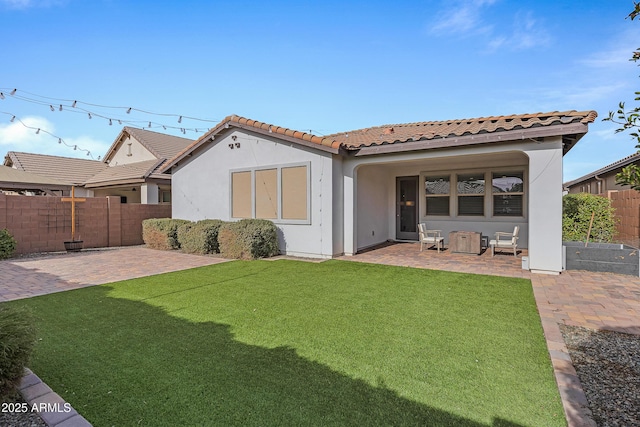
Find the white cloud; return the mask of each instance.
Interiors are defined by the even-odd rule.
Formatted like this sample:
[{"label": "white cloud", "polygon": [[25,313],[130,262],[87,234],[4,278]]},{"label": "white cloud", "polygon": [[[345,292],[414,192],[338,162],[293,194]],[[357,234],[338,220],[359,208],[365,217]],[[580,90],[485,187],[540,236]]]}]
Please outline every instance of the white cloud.
[{"label": "white cloud", "polygon": [[455,3],[447,9],[441,12],[432,25],[430,31],[435,34],[447,34],[454,33],[456,34],[478,32],[486,32],[491,30],[490,26],[486,26],[481,17],[481,9],[485,6],[489,6],[495,3],[497,0],[465,0]]},{"label": "white cloud", "polygon": [[547,30],[538,21],[534,16],[532,12],[519,12],[515,15],[511,33],[505,34],[500,34],[495,36],[488,44],[488,49],[492,52],[499,49],[520,50],[524,50],[542,46],[547,46],[552,39]]},{"label": "white cloud", "polygon": [[524,50],[549,45],[552,39],[549,33],[541,22],[536,18],[532,12],[516,12],[513,16],[513,22],[511,26],[501,24],[496,26],[487,19],[485,12],[498,0],[465,0],[454,4],[441,12],[431,26],[430,33],[436,35],[453,35],[461,37],[478,36],[485,37],[488,52],[494,52],[499,49],[518,50]]},{"label": "white cloud", "polygon": [[[34,116],[17,119],[12,123],[0,124],[0,147],[7,151],[16,151],[72,157],[96,158],[106,152],[111,143],[98,140],[89,136],[65,137],[56,135],[54,124],[45,118]],[[86,155],[88,150],[92,156]]]},{"label": "white cloud", "polygon": [[43,8],[57,6],[61,6],[67,3],[68,0],[0,0],[0,5],[4,6],[9,9],[22,10],[32,8]]}]

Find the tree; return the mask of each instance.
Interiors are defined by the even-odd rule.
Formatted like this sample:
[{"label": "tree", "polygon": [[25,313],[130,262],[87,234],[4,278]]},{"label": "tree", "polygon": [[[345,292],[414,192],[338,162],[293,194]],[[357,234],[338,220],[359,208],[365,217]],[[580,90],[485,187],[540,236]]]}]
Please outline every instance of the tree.
[{"label": "tree", "polygon": [[[629,135],[637,140],[636,148],[640,151],[640,134],[638,129],[640,129],[640,106],[631,109],[627,109],[624,102],[620,102],[616,112],[610,111],[608,116],[603,120],[612,122],[622,126],[616,130],[616,133],[630,130]],[[622,185],[630,185],[633,190],[640,191],[640,169],[637,165],[633,164],[623,168],[616,176],[616,183]],[[633,21],[636,17],[640,16],[640,2],[634,2],[634,9],[627,17]],[[640,47],[633,52],[630,61],[636,62],[640,60]],[[636,91],[634,101],[640,101],[640,92]]]}]

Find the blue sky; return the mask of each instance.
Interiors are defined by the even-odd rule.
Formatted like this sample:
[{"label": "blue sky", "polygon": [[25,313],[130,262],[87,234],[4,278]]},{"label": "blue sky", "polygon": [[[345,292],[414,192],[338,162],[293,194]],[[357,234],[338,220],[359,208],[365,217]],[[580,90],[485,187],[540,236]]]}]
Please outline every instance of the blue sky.
[{"label": "blue sky", "polygon": [[[597,110],[599,117],[588,133],[564,158],[565,180],[571,180],[635,152],[635,143],[628,135],[614,133],[615,125],[601,120],[623,100],[633,105],[634,91],[640,90],[640,68],[628,59],[640,43],[640,23],[625,18],[633,7],[633,1],[462,0],[405,1],[227,2],[185,0],[178,2],[107,0],[0,0],[0,36],[3,41],[0,87],[0,153],[23,151],[87,158],[85,149],[94,157],[103,156],[122,128],[115,119],[135,121],[134,125],[164,132],[162,125],[178,127],[165,131],[193,139],[231,113],[320,135],[386,124],[566,110]],[[81,101],[75,109],[69,107],[71,100]],[[141,110],[168,115],[145,114]]]}]

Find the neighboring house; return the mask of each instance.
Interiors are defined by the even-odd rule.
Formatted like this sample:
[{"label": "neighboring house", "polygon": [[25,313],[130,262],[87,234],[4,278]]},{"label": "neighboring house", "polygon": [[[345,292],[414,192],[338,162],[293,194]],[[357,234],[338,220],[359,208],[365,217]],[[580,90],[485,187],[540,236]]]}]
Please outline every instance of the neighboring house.
[{"label": "neighboring house", "polygon": [[191,144],[192,140],[140,129],[124,127],[101,161],[62,157],[30,153],[9,152],[5,158],[4,165],[19,170],[64,182],[69,186],[73,185],[77,187],[76,195],[90,197],[119,196],[123,202],[151,204],[170,202],[171,190],[171,175],[158,172],[161,166],[169,159]]},{"label": "neighboring house", "polygon": [[574,180],[564,183],[564,188],[570,193],[580,193],[603,194],[612,190],[623,190],[630,189],[630,185],[622,185],[616,184],[615,175],[621,172],[624,167],[634,164],[640,165],[640,153],[635,153],[602,168]]},{"label": "neighboring house", "polygon": [[417,240],[417,222],[426,221],[430,229],[440,229],[447,240],[449,232],[456,230],[478,231],[489,237],[497,231],[511,231],[516,224],[521,227],[520,247],[528,248],[530,270],[554,273],[562,271],[562,158],[588,130],[597,115],[595,111],[568,111],[434,122],[425,122],[379,126],[321,137],[236,116],[229,116],[167,163],[161,170],[172,173],[172,217],[194,220],[213,218],[232,220],[247,218],[265,218],[274,221],[279,230],[281,253],[301,256],[327,258],[344,254],[348,255],[388,240]]},{"label": "neighboring house", "polygon": [[69,184],[55,179],[29,173],[6,166],[0,166],[0,193],[11,194],[34,195],[46,195],[61,196],[69,191],[71,187]]}]

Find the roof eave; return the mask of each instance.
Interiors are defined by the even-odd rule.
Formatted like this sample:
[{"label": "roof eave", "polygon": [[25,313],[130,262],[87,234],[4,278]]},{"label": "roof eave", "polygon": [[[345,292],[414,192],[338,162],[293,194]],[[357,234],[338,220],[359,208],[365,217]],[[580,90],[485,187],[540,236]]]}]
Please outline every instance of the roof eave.
[{"label": "roof eave", "polygon": [[[584,123],[574,123],[565,125],[557,125],[487,133],[447,137],[433,139],[391,143],[380,145],[350,148],[355,152],[354,157],[363,156],[424,150],[448,148],[458,148],[468,146],[491,143],[503,143],[521,140],[556,136],[573,135],[578,135],[576,141],[588,131],[588,125]],[[563,149],[563,155],[567,152]]]}]

